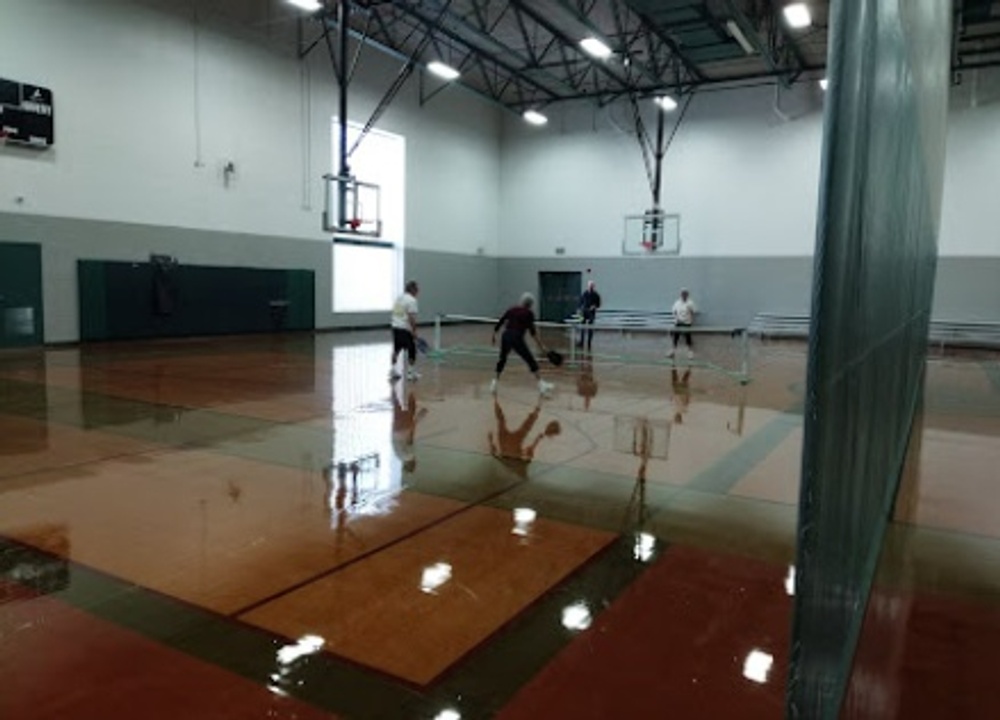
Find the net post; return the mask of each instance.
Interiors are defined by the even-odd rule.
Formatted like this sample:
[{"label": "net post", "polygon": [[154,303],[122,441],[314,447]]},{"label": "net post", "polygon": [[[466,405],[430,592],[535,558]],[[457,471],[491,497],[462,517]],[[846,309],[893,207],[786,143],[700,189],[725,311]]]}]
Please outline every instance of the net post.
[{"label": "net post", "polygon": [[441,334],[442,316],[439,312],[435,317],[434,335],[433,339],[435,352],[441,352]]},{"label": "net post", "polygon": [[742,379],[744,383],[749,382],[749,340],[748,333],[744,327],[741,331],[741,367]]}]

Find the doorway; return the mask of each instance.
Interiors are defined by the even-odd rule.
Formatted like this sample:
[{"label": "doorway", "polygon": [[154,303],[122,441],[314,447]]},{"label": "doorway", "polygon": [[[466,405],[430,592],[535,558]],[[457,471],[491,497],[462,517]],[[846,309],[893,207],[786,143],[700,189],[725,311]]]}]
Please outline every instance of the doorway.
[{"label": "doorway", "polygon": [[582,290],[582,272],[539,272],[540,300],[539,316],[542,321],[563,322],[577,311]]}]

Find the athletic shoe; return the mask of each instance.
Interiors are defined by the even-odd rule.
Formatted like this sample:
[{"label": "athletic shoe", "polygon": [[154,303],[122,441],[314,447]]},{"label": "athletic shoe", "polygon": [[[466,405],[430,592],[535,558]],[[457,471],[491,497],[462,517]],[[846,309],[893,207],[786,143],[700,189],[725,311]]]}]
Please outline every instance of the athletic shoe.
[{"label": "athletic shoe", "polygon": [[667,351],[666,356],[668,358],[673,358],[675,353],[675,349],[671,349]]},{"label": "athletic shoe", "polygon": [[491,394],[496,395],[498,388],[498,383],[496,379],[491,380],[489,389]]},{"label": "athletic shoe", "polygon": [[540,395],[546,395],[554,389],[554,384],[547,382],[541,379],[538,384],[538,390]]},{"label": "athletic shoe", "polygon": [[390,381],[394,381],[399,380],[402,376],[396,369],[392,369],[389,373],[388,377]]},{"label": "athletic shoe", "polygon": [[689,349],[687,352],[687,358],[689,359],[693,359],[694,357],[694,353],[693,351]]},{"label": "athletic shoe", "polygon": [[410,380],[415,381],[420,379],[421,375],[416,369],[411,368],[407,372],[407,379]]}]

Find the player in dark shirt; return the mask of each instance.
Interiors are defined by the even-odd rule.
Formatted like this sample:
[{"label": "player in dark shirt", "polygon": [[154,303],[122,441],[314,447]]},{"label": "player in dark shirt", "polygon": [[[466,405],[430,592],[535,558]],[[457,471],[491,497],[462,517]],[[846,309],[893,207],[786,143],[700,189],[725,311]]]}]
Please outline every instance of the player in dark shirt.
[{"label": "player in dark shirt", "polygon": [[502,328],[500,355],[496,368],[496,376],[491,383],[490,391],[496,394],[498,382],[506,364],[509,353],[513,350],[524,360],[537,380],[539,393],[545,395],[553,389],[554,385],[543,380],[539,373],[539,366],[526,343],[525,335],[530,333],[543,353],[547,352],[537,333],[535,326],[535,317],[532,309],[535,302],[534,296],[529,293],[523,293],[519,304],[507,310],[494,327],[492,342],[496,344],[497,334]]},{"label": "player in dark shirt", "polygon": [[583,348],[585,339],[588,351],[592,348],[592,343],[594,332],[592,329],[583,330],[582,325],[593,325],[596,319],[597,310],[601,307],[601,299],[600,294],[596,291],[594,281],[588,281],[587,290],[583,292],[580,299],[579,308],[581,316],[581,323],[580,334],[576,347]]}]

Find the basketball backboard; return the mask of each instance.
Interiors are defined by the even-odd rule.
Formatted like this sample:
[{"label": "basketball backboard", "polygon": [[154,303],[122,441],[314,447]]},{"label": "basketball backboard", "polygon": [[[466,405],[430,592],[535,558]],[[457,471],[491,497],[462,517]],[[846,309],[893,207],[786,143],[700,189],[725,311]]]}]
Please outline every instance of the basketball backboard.
[{"label": "basketball backboard", "polygon": [[679,255],[681,246],[679,229],[680,223],[680,215],[651,210],[637,215],[626,215],[624,219],[623,255]]},{"label": "basketball backboard", "polygon": [[336,236],[357,236],[380,238],[382,234],[382,224],[379,185],[358,181],[355,177],[332,175],[324,175],[325,199],[323,218],[323,231],[332,233]]}]

